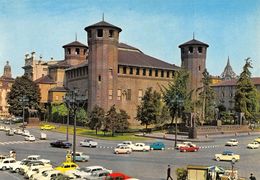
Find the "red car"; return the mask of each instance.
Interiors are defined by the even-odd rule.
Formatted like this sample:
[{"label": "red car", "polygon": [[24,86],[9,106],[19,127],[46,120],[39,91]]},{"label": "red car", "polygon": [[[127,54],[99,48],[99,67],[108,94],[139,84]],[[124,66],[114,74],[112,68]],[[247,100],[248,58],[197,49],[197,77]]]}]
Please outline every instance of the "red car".
[{"label": "red car", "polygon": [[180,149],[180,152],[195,152],[199,150],[199,147],[198,146],[190,145],[188,146],[184,146],[180,147],[179,151]]},{"label": "red car", "polygon": [[126,180],[130,178],[131,178],[131,177],[122,173],[118,172],[114,172],[112,173],[111,173],[107,176],[106,176],[104,180]]}]

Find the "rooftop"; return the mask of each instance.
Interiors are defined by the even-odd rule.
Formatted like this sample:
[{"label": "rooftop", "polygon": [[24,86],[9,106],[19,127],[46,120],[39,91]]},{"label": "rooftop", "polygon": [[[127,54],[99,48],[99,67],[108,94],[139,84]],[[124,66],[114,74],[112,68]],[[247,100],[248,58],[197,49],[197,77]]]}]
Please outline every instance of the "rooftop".
[{"label": "rooftop", "polygon": [[120,33],[122,30],[122,29],[105,21],[103,21],[105,20],[101,21],[92,25],[86,27],[85,29],[86,31],[91,28],[106,27],[111,27],[118,30]]},{"label": "rooftop", "polygon": [[204,46],[209,47],[209,45],[200,41],[196,40],[197,39],[193,39],[191,40],[180,45],[179,44],[179,48],[184,47],[182,46],[195,45],[200,45]]},{"label": "rooftop", "polygon": [[63,48],[68,47],[83,47],[88,48],[86,45],[76,40],[77,41],[74,41],[70,43],[63,46]]},{"label": "rooftop", "polygon": [[56,84],[53,80],[49,75],[45,75],[47,76],[44,76],[40,78],[35,80],[34,82],[38,84]]}]

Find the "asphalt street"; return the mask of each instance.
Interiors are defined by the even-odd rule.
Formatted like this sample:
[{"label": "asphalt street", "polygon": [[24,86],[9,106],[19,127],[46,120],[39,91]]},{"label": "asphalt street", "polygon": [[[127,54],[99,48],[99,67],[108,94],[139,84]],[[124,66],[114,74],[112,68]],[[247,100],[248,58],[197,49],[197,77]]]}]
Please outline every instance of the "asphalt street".
[{"label": "asphalt street", "polygon": [[[260,177],[260,173],[259,169],[260,165],[260,149],[251,150],[246,148],[247,144],[257,137],[257,135],[249,135],[233,137],[239,140],[239,147],[228,147],[224,146],[225,142],[232,137],[219,137],[212,142],[202,143],[195,143],[202,148],[197,152],[190,152],[182,153],[173,149],[174,142],[172,141],[152,139],[144,143],[149,144],[155,141],[163,141],[166,145],[166,150],[162,151],[138,152],[133,152],[132,154],[122,155],[117,155],[112,152],[114,148],[120,141],[111,141],[97,140],[98,144],[98,148],[90,148],[77,146],[76,150],[79,151],[84,152],[90,156],[89,162],[77,163],[81,166],[101,165],[114,171],[119,171],[142,180],[162,180],[166,179],[166,172],[168,163],[172,166],[172,173],[175,178],[174,172],[177,167],[185,167],[188,165],[204,165],[208,166],[215,165],[219,165],[226,168],[231,168],[231,162],[218,162],[213,159],[215,154],[223,152],[225,150],[231,150],[240,155],[242,160],[236,162],[235,167],[239,172],[239,175],[247,178],[252,171],[258,179]],[[42,156],[40,158],[50,159],[53,165],[58,165],[65,160],[67,149],[53,148],[49,145],[50,142],[58,139],[65,139],[67,135],[50,131],[45,131],[48,138],[47,140],[39,140],[41,130],[37,129],[29,129],[30,133],[36,136],[37,140],[34,142],[29,143],[24,141],[24,137],[19,135],[11,136],[6,136],[4,131],[0,131],[0,154],[8,154],[11,149],[14,149],[17,153],[17,159],[20,160],[25,158],[29,155],[37,154]],[[0,179],[8,180],[17,179],[23,179],[23,177],[17,174],[12,174],[8,172],[0,171]],[[86,138],[77,136],[77,145],[79,145],[79,142]],[[72,142],[72,136],[70,136],[70,142]]]}]

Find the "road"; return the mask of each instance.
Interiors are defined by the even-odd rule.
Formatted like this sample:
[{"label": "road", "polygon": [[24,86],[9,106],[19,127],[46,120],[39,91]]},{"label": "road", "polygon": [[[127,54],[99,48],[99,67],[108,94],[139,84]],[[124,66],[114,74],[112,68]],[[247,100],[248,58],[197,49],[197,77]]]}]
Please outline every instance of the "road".
[{"label": "road", "polygon": [[[214,154],[223,152],[225,150],[231,150],[238,154],[241,156],[241,160],[235,164],[235,169],[238,169],[240,177],[248,177],[252,171],[256,177],[260,177],[259,165],[260,159],[260,149],[251,150],[246,148],[247,144],[257,137],[256,135],[250,135],[246,136],[237,136],[239,143],[239,147],[225,147],[224,144],[230,137],[218,137],[214,142],[200,143],[196,144],[202,148],[198,152],[190,153],[181,153],[173,148],[174,141],[163,141],[166,145],[166,150],[162,151],[138,152],[133,152],[132,154],[124,155],[119,155],[113,154],[113,148],[120,142],[114,141],[97,140],[99,144],[97,148],[89,148],[77,146],[76,150],[84,152],[90,156],[90,162],[77,163],[81,166],[100,165],[105,167],[114,171],[119,171],[142,180],[164,180],[166,175],[167,165],[171,163],[172,169],[172,173],[175,177],[174,172],[176,167],[185,167],[188,165],[204,165],[208,166],[213,165],[219,165],[223,167],[230,168],[232,163],[228,162],[217,162],[213,160]],[[38,140],[35,142],[29,143],[24,141],[24,137],[19,135],[11,136],[6,136],[4,131],[0,131],[0,154],[8,154],[11,149],[14,149],[17,153],[17,159],[20,160],[25,158],[29,155],[36,154],[41,155],[41,158],[50,159],[54,165],[58,165],[65,160],[65,157],[67,149],[54,148],[50,147],[49,142],[58,139],[65,139],[65,135],[63,134],[50,131],[45,131],[49,140]],[[24,178],[17,174],[10,174],[4,171],[0,172],[1,179],[9,180],[16,179],[22,179]],[[31,134],[32,134],[39,138],[40,136],[40,129],[30,129]],[[148,144],[155,141],[160,141],[152,138],[151,140],[144,142]],[[85,138],[77,136],[77,144]],[[70,136],[70,143],[72,140],[72,136]]]}]

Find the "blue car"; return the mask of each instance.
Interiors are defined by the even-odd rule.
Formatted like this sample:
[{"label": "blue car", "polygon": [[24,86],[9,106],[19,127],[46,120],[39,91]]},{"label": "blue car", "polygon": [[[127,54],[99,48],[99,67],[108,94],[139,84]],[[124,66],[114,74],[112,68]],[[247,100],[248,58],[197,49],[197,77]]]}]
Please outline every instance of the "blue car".
[{"label": "blue car", "polygon": [[165,148],[165,147],[164,143],[160,142],[155,142],[151,144],[150,147],[151,150],[164,150]]}]

